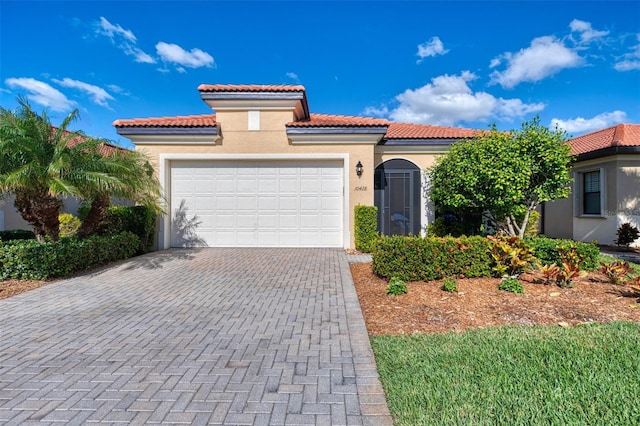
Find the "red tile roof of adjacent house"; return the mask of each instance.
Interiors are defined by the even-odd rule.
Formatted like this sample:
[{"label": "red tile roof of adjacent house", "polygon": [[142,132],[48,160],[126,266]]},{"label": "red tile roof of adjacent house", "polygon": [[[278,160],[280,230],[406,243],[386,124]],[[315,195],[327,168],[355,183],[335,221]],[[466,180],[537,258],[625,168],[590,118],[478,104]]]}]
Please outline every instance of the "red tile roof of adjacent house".
[{"label": "red tile roof of adjacent house", "polygon": [[302,120],[285,124],[288,127],[383,127],[388,125],[389,121],[385,119],[365,117],[322,114],[310,114],[310,118],[307,120]]},{"label": "red tile roof of adjacent house", "polygon": [[205,114],[203,115],[177,116],[171,117],[144,118],[124,119],[120,119],[113,122],[113,126],[118,127],[209,127],[216,126],[216,114]]},{"label": "red tile roof of adjacent house", "polygon": [[573,155],[582,154],[606,148],[620,146],[640,146],[640,124],[618,124],[618,125],[610,127],[570,139],[567,143],[571,146]]},{"label": "red tile roof of adjacent house", "polygon": [[[111,155],[117,152],[122,151],[129,151],[127,149],[104,141],[99,144],[98,149],[99,154],[106,156]],[[74,132],[66,130],[64,131],[65,135],[74,135],[74,137],[67,142],[67,147],[71,148],[86,140],[88,136]],[[51,126],[55,130],[59,129],[55,126]]]},{"label": "red tile roof of adjacent house", "polygon": [[391,122],[389,125],[385,138],[388,139],[434,139],[470,138],[478,135],[482,131],[470,129],[426,125]]},{"label": "red tile roof of adjacent house", "polygon": [[253,84],[251,85],[219,84],[202,84],[197,87],[200,92],[305,92],[304,86],[300,85],[257,85]]}]

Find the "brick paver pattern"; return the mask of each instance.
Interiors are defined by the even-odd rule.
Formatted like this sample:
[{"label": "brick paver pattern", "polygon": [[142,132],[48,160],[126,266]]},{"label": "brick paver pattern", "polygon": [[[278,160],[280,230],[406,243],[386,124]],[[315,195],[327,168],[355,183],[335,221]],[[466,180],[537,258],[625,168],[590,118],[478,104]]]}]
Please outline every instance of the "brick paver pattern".
[{"label": "brick paver pattern", "polygon": [[103,423],[148,424],[242,424],[391,425],[390,418],[344,251],[332,249],[175,249],[153,253],[0,301],[0,424],[58,423],[77,424]]}]

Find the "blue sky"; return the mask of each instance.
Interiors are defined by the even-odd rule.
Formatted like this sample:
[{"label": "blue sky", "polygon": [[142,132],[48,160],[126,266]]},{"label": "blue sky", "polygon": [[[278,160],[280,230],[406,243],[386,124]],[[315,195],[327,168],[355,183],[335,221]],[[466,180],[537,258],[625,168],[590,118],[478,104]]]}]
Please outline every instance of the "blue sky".
[{"label": "blue sky", "polygon": [[15,109],[17,95],[27,96],[37,110],[46,109],[55,125],[72,109],[79,108],[81,119],[72,126],[90,135],[108,138],[123,146],[131,146],[127,139],[118,135],[110,123],[119,118],[200,114],[212,112],[196,91],[198,84],[304,84],[312,113],[377,116],[397,121],[482,129],[493,123],[506,130],[520,127],[521,122],[539,114],[544,125],[560,125],[573,136],[622,122],[640,123],[640,1],[429,2],[340,1],[230,2],[181,1],[40,2],[0,0],[0,106]]}]

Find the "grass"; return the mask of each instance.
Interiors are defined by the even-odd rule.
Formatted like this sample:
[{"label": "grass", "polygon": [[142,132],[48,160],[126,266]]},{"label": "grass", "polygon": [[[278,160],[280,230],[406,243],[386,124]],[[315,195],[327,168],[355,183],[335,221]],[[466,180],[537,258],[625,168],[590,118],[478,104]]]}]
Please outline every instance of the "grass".
[{"label": "grass", "polygon": [[607,324],[593,324],[570,328],[550,327],[499,327],[473,330],[462,334],[396,336],[370,337],[395,425],[640,425],[640,324],[619,322]]}]

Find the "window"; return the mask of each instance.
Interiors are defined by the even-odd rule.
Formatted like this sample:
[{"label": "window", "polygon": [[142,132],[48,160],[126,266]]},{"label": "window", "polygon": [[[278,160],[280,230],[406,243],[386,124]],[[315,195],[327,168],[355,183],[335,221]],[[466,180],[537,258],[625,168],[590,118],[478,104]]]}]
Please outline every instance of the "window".
[{"label": "window", "polygon": [[589,172],[583,173],[583,214],[588,214],[601,215],[601,186],[600,171]]}]

